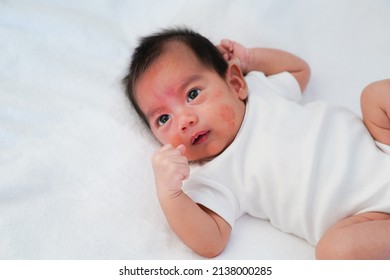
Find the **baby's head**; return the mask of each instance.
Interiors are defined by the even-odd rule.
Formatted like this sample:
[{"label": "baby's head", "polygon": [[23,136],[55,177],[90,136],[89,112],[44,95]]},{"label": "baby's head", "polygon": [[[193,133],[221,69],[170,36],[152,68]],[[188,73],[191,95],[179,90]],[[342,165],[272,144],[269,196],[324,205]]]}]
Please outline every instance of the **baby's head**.
[{"label": "baby's head", "polygon": [[151,129],[156,138],[163,144],[171,144],[175,147],[181,144],[185,146],[185,155],[190,161],[203,160],[214,157],[222,152],[234,139],[244,118],[247,93],[246,83],[238,65],[233,63],[228,64],[223,58],[216,47],[207,39],[199,34],[187,29],[173,29],[163,31],[148,37],[143,38],[133,55],[130,67],[129,73],[124,79],[127,95],[138,113]]}]

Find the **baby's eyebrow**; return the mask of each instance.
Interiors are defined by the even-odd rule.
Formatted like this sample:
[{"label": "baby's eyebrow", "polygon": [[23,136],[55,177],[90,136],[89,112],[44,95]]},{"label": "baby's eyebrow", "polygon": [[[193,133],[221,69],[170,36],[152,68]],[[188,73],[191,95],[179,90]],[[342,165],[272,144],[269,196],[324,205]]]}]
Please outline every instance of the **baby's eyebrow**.
[{"label": "baby's eyebrow", "polygon": [[155,107],[153,107],[149,110],[148,111],[146,115],[146,119],[149,121],[152,117],[160,111],[163,109],[159,106]]},{"label": "baby's eyebrow", "polygon": [[190,76],[182,83],[182,84],[179,89],[182,91],[183,90],[190,84],[196,81],[201,79],[202,78],[201,75],[195,74]]}]

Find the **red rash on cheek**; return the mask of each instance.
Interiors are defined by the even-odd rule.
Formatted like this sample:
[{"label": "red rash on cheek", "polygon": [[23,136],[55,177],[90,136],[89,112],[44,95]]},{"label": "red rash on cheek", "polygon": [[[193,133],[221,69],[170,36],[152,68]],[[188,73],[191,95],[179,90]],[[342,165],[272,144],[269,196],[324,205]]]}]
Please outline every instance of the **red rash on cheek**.
[{"label": "red rash on cheek", "polygon": [[229,128],[233,129],[235,126],[235,115],[236,115],[232,107],[231,107],[227,105],[221,105],[219,109],[219,112],[222,119],[227,123]]}]

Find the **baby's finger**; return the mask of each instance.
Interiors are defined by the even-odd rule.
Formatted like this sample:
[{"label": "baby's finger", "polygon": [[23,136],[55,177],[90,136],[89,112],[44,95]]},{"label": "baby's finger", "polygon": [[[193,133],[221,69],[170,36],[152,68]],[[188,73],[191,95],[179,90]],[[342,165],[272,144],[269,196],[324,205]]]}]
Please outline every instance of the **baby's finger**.
[{"label": "baby's finger", "polygon": [[230,61],[231,57],[232,56],[228,53],[224,53],[226,54],[223,54],[223,58],[228,62]]},{"label": "baby's finger", "polygon": [[159,151],[163,151],[172,150],[173,148],[174,147],[170,144],[165,144],[167,145],[162,146]]},{"label": "baby's finger", "polygon": [[225,49],[230,52],[233,52],[233,41],[228,39],[222,39],[221,42],[221,46]]},{"label": "baby's finger", "polygon": [[216,46],[218,50],[223,56],[229,53],[229,51],[222,46],[220,45],[216,45]]},{"label": "baby's finger", "polygon": [[186,150],[186,146],[185,148],[184,144],[181,144],[175,148],[178,150],[179,150],[182,155],[184,155],[184,154]]},{"label": "baby's finger", "polygon": [[190,169],[188,163],[189,162],[187,162],[180,164],[178,167],[179,170],[178,175],[178,179],[180,180],[184,180],[188,178],[190,173]]}]

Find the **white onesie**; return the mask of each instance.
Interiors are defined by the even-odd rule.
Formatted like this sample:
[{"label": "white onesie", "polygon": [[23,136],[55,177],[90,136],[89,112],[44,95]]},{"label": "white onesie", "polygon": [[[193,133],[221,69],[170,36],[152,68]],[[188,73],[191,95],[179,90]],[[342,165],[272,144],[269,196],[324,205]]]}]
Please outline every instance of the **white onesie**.
[{"label": "white onesie", "polygon": [[[246,78],[249,90],[245,119],[234,141],[222,154],[205,164],[192,164],[190,178],[183,183],[183,189],[195,202],[203,205],[220,215],[232,226],[237,218],[246,213],[256,217],[269,220],[274,226],[286,232],[298,235],[314,245],[318,242],[325,230],[340,220],[354,214],[370,211],[380,211],[390,213],[390,157],[378,148],[359,117],[345,108],[335,107],[323,102],[316,102],[305,105],[296,103],[301,97],[299,86],[294,77],[286,72],[267,77],[261,72],[250,72]],[[382,150],[390,147],[382,144]]]}]

